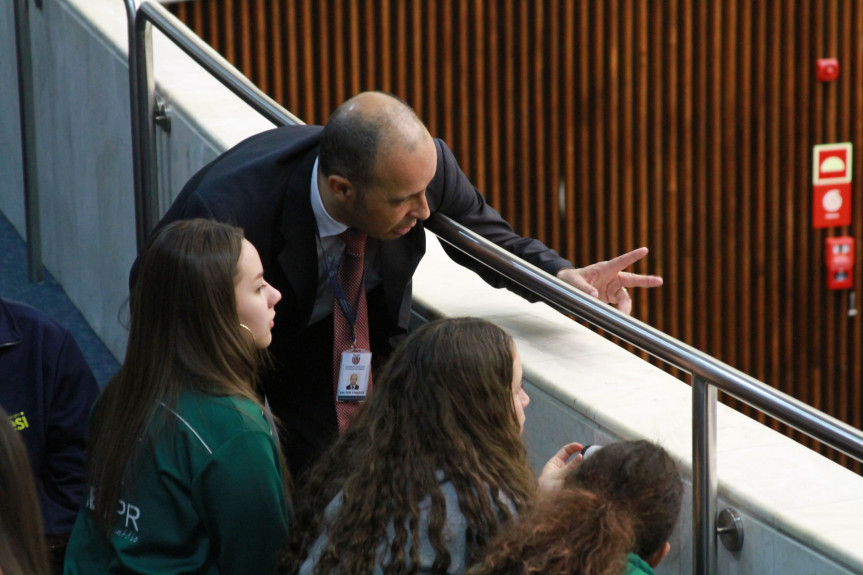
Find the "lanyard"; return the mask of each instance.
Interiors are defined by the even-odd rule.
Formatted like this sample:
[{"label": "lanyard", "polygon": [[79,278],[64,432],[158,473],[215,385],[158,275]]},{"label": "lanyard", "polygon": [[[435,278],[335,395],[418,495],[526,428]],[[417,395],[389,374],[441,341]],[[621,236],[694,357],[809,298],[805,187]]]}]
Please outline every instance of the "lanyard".
[{"label": "lanyard", "polygon": [[[366,270],[364,265],[363,273],[355,304],[352,309],[344,290],[338,279],[338,270],[333,268],[330,259],[327,255],[318,231],[316,226],[316,238],[320,247],[329,280],[333,289],[335,298],[346,320],[351,328],[351,336],[354,348],[356,345],[356,318],[361,298],[363,293],[366,274]],[[347,246],[346,246],[341,258],[348,256],[347,251]]]}]

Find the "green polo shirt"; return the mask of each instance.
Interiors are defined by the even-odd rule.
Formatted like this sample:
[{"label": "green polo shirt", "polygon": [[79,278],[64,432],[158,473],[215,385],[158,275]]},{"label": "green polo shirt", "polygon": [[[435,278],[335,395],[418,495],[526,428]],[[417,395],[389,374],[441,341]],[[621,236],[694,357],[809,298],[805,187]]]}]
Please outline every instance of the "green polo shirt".
[{"label": "green polo shirt", "polygon": [[145,452],[132,490],[125,490],[118,504],[115,527],[109,538],[97,528],[92,515],[92,489],[86,494],[68,546],[64,573],[90,575],[99,573],[196,574],[275,573],[275,554],[288,534],[288,509],[278,455],[278,445],[259,406],[246,398],[212,396],[199,393],[185,393],[176,407],[161,415],[172,418],[170,432],[160,434],[153,450]]},{"label": "green polo shirt", "polygon": [[650,565],[639,556],[633,553],[628,553],[627,566],[625,571],[625,575],[654,575],[654,570]]}]

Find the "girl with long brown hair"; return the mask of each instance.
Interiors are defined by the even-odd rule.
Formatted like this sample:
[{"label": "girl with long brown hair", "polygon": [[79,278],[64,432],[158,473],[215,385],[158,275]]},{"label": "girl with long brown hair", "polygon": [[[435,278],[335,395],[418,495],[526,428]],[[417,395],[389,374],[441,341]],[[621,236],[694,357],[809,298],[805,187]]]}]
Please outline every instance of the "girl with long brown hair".
[{"label": "girl with long brown hair", "polygon": [[269,346],[279,292],[266,283],[258,253],[239,228],[203,219],[172,223],[157,232],[141,257],[137,283],[131,302],[131,325],[125,361],[95,405],[90,425],[89,488],[67,550],[65,574],[118,573],[266,573],[275,571],[275,553],[287,533],[288,515],[285,466],[272,427],[254,390],[262,350]]},{"label": "girl with long brown hair", "polygon": [[39,504],[30,462],[25,446],[17,432],[10,423],[8,413],[0,406],[0,575],[49,575],[48,553],[43,533]]},{"label": "girl with long brown hair", "polygon": [[[282,560],[282,572],[358,574],[381,573],[463,573],[495,533],[533,499],[538,481],[529,467],[521,434],[528,397],[521,386],[522,365],[511,336],[485,320],[462,318],[434,321],[410,333],[376,377],[374,393],[354,423],[314,468],[299,497],[296,534]],[[579,461],[565,462],[582,447],[576,443],[565,446],[546,466],[540,484],[552,489]]]},{"label": "girl with long brown hair", "polygon": [[489,546],[482,563],[470,571],[470,575],[631,575],[650,575],[670,550],[669,538],[679,519],[683,486],[676,464],[662,447],[643,440],[612,443],[592,453],[566,481],[564,489],[542,500],[512,526],[499,534]]}]

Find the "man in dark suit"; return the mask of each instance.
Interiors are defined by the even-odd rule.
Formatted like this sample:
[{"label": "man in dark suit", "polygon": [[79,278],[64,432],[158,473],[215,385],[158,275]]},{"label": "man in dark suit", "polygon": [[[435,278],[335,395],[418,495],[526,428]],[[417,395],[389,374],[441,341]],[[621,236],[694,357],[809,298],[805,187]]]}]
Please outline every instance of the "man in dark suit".
[{"label": "man in dark suit", "polygon": [[[412,276],[425,251],[424,221],[439,211],[540,268],[628,313],[632,303],[625,288],[660,286],[662,279],[621,271],[648,253],[646,248],[579,269],[537,240],[518,236],[468,180],[444,142],[433,138],[409,106],[388,94],[367,91],[349,100],[335,111],[325,126],[287,126],[264,132],[242,142],[202,169],[187,183],[159,225],[179,219],[206,217],[241,226],[260,254],[268,282],[281,291],[270,350],[275,360],[275,370],[264,378],[264,388],[271,407],[284,426],[283,444],[292,473],[305,469],[335,437],[337,430],[333,381],[333,291],[327,270],[337,268],[344,244],[337,234],[350,227],[367,235],[364,279],[373,365],[379,365],[397,338],[407,330],[410,317]],[[509,287],[506,282],[458,253],[449,254],[497,287]]]}]

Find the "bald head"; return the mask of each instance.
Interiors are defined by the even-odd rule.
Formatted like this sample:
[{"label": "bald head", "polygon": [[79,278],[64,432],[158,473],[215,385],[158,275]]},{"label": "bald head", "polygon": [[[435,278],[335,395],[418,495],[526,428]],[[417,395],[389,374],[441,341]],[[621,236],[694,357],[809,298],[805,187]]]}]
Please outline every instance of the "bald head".
[{"label": "bald head", "polygon": [[363,92],[348,100],[333,112],[325,127],[321,138],[319,168],[323,176],[338,175],[343,176],[360,189],[370,186],[378,179],[381,170],[387,170],[386,160],[394,149],[412,151],[431,139],[427,129],[411,108],[402,100],[382,92]]}]

